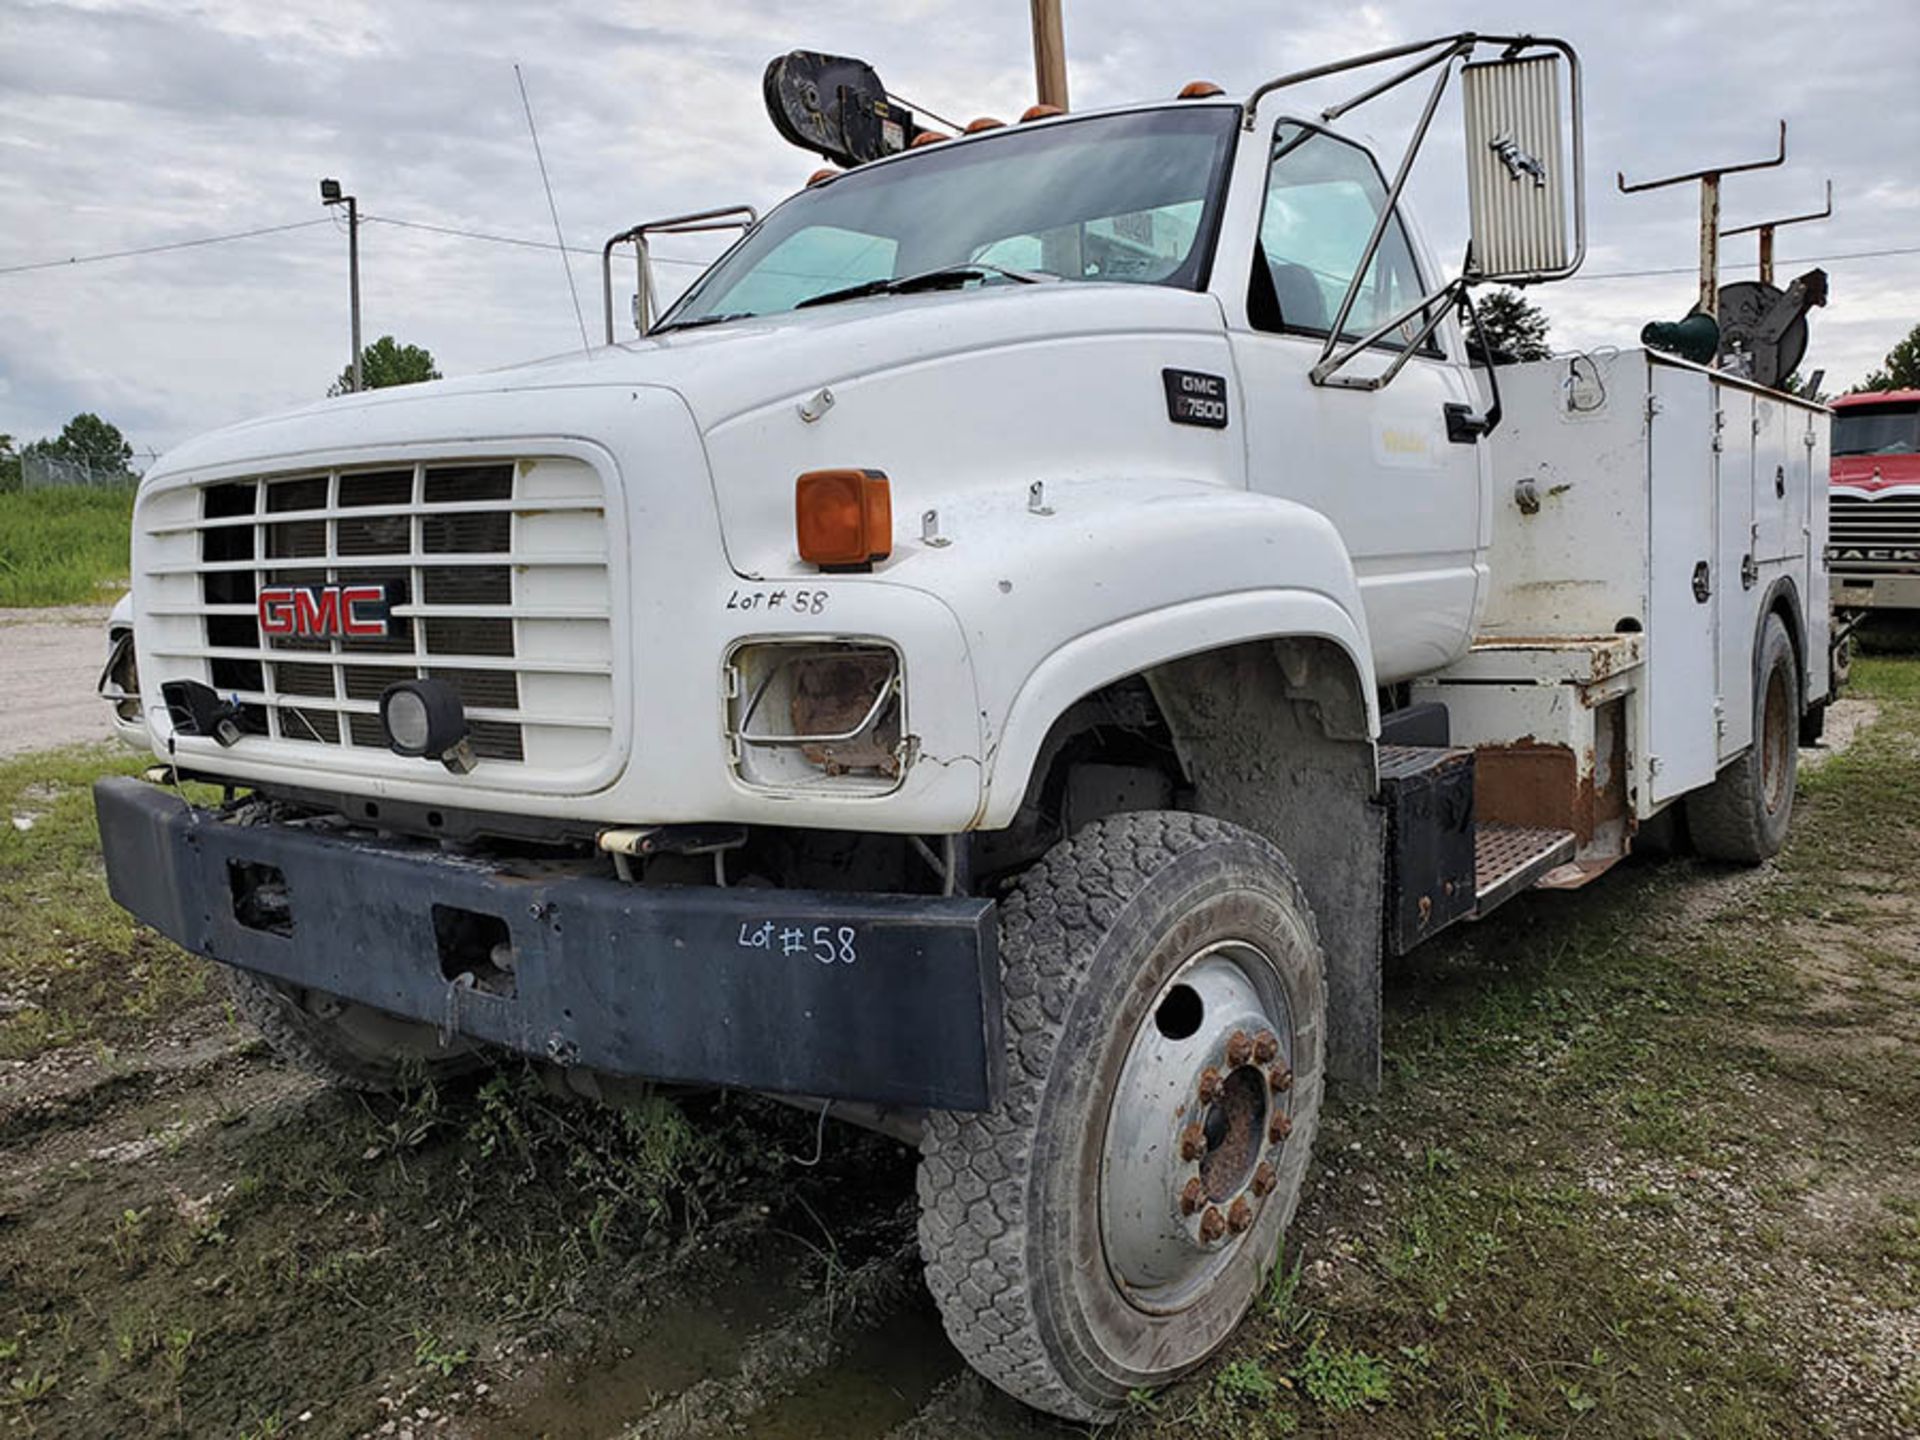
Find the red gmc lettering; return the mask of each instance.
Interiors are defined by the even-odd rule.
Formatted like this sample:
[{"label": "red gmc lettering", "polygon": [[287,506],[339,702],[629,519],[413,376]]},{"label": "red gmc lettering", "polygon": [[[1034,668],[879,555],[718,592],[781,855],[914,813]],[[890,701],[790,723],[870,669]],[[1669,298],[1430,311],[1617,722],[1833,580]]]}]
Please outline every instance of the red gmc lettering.
[{"label": "red gmc lettering", "polygon": [[355,607],[360,604],[379,605],[386,599],[384,589],[379,586],[354,586],[342,588],[339,593],[343,634],[348,637],[383,637],[389,632],[386,618],[361,619],[355,615]]},{"label": "red gmc lettering", "polygon": [[257,616],[260,628],[264,634],[272,636],[290,635],[294,633],[293,590],[286,588],[270,588],[259,591],[257,606]]},{"label": "red gmc lettering", "polygon": [[374,585],[338,587],[267,587],[258,592],[257,617],[262,633],[269,636],[368,638],[384,637],[389,631],[384,615],[362,616],[356,607],[381,605],[386,599],[384,588]]}]

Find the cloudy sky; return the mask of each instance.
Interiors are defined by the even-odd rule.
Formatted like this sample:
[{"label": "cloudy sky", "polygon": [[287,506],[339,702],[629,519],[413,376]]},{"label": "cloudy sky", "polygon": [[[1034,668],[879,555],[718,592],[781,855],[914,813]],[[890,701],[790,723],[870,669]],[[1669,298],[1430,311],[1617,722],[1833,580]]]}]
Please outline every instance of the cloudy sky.
[{"label": "cloudy sky", "polygon": [[[346,238],[318,206],[317,179],[338,175],[370,216],[541,241],[553,232],[511,67],[523,67],[568,243],[588,249],[635,220],[728,202],[775,203],[818,163],[775,137],[760,105],[760,75],[770,56],[798,46],[866,56],[895,92],[946,116],[1014,115],[1033,98],[1026,5],[1017,0],[761,3],[738,0],[545,0],[538,4],[341,0],[0,0],[0,431],[31,440],[85,408],[114,419],[142,449],[319,396],[347,359]],[[1920,10],[1857,0],[1575,4],[1399,0],[1333,6],[1221,0],[1202,6],[1128,0],[1065,0],[1070,82],[1076,109],[1162,95],[1199,76],[1239,93],[1275,73],[1369,48],[1466,28],[1555,32],[1575,42],[1587,65],[1590,249],[1584,277],[1535,292],[1563,348],[1632,343],[1645,318],[1680,316],[1693,299],[1690,274],[1624,276],[1694,264],[1698,192],[1691,187],[1623,197],[1613,183],[1767,155],[1778,118],[1790,122],[1788,166],[1726,181],[1726,224],[1818,208],[1823,181],[1833,179],[1835,218],[1780,233],[1781,278],[1807,260],[1920,246]],[[370,222],[362,230],[364,333],[428,345],[448,375],[502,366],[579,344],[559,253]],[[1833,303],[1815,316],[1810,361],[1841,387],[1863,375],[1920,317],[1920,253],[1828,261]],[[1451,256],[1465,239],[1458,143],[1432,147],[1413,186],[1430,238]],[[321,223],[249,240],[96,263],[6,272],[9,267],[314,220]],[[1356,118],[1383,145],[1398,146],[1407,105],[1382,103]],[[589,327],[598,311],[597,259],[572,257]],[[1728,241],[1726,279],[1753,276],[1754,237]],[[693,260],[703,248],[684,239],[660,249]],[[670,285],[698,272],[685,263],[662,269]]]}]

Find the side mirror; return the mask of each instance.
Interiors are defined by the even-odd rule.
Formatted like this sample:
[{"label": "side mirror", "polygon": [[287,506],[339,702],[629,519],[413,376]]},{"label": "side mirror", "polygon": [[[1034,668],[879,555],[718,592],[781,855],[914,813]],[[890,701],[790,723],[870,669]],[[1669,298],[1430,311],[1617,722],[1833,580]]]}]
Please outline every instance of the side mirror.
[{"label": "side mirror", "polygon": [[[1583,157],[1578,63],[1570,50],[1466,64],[1462,69],[1472,248],[1466,274],[1470,282],[1525,282],[1561,278],[1576,269],[1584,249]],[[1569,74],[1570,105],[1563,109],[1562,66]]]}]

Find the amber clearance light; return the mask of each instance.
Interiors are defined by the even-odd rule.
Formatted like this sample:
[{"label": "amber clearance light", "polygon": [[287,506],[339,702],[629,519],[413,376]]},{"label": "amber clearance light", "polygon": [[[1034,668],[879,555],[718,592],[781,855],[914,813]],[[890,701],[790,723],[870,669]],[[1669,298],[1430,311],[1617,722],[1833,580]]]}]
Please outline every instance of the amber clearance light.
[{"label": "amber clearance light", "polygon": [[876,470],[836,469],[802,473],[795,482],[795,518],[798,549],[803,560],[824,568],[864,567],[890,556],[892,532],[890,486],[885,474]]}]

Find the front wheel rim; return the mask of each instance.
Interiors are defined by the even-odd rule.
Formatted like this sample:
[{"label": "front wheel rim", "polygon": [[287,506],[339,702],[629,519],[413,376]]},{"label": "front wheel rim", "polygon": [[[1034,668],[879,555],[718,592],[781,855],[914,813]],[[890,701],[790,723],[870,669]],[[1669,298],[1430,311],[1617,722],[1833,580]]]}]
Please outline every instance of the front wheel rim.
[{"label": "front wheel rim", "polygon": [[1281,1159],[1293,1128],[1295,1040],[1292,1008],[1277,968],[1258,945],[1236,939],[1208,946],[1185,961],[1163,985],[1132,1039],[1108,1105],[1100,1179],[1100,1239],[1108,1271],[1119,1292],[1138,1310],[1155,1315],[1175,1314],[1199,1303],[1255,1232],[1280,1183]]}]

